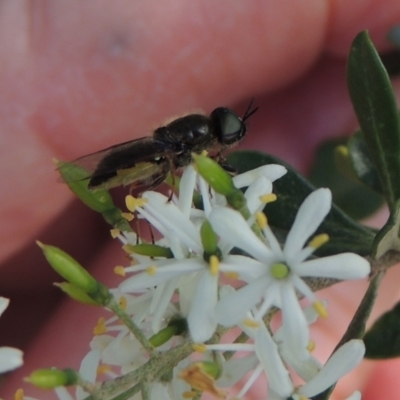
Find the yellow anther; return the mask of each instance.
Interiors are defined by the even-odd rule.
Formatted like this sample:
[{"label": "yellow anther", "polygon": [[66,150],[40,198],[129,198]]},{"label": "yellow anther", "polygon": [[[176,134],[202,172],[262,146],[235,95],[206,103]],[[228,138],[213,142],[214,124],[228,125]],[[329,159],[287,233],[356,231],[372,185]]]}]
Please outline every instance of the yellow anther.
[{"label": "yellow anther", "polygon": [[199,343],[194,343],[192,346],[193,350],[200,353],[205,353],[207,351],[207,347],[203,344]]},{"label": "yellow anther", "polygon": [[349,156],[349,148],[348,150],[347,146],[342,145],[335,147],[335,151],[339,153],[339,154],[344,156],[347,157]]},{"label": "yellow anther", "polygon": [[126,196],[125,201],[126,206],[129,211],[134,212],[136,211],[137,207],[141,207],[147,203],[147,200],[142,198],[136,198],[131,195],[127,195],[129,196]]},{"label": "yellow anther", "polygon": [[127,213],[123,212],[122,211],[121,216],[124,218],[129,222],[133,220],[134,218],[133,214],[131,213]]},{"label": "yellow anther", "polygon": [[307,349],[309,352],[313,352],[316,346],[315,342],[312,340],[310,340],[308,346],[307,345]]},{"label": "yellow anther", "polygon": [[300,395],[299,400],[309,400],[306,396],[302,395]]},{"label": "yellow anther", "polygon": [[146,273],[147,271],[148,275],[152,276],[152,275],[156,274],[157,271],[157,267],[155,266],[148,266],[150,267],[146,268]]},{"label": "yellow anther", "polygon": [[110,365],[104,364],[100,365],[99,365],[97,369],[97,374],[99,375],[107,373],[111,371],[112,370]]},{"label": "yellow anther", "polygon": [[260,196],[260,198],[261,202],[265,204],[273,202],[277,200],[277,198],[276,194],[272,193],[268,194],[267,194]]},{"label": "yellow anther", "polygon": [[195,389],[208,393],[212,394],[215,398],[225,399],[225,393],[215,386],[215,378],[206,372],[201,362],[193,364],[186,368],[179,374],[179,378],[184,380]]},{"label": "yellow anther", "polygon": [[240,277],[239,273],[230,271],[231,272],[225,272],[225,276],[231,279],[232,279],[236,280],[240,278]]},{"label": "yellow anther", "polygon": [[127,305],[127,301],[126,297],[122,296],[121,297],[119,300],[119,305],[122,310],[126,310]]},{"label": "yellow anther", "polygon": [[258,225],[261,229],[265,228],[268,224],[268,221],[266,215],[262,212],[258,212],[256,215],[256,221]]},{"label": "yellow anther", "polygon": [[213,254],[210,258],[209,262],[211,274],[214,276],[216,276],[219,272],[219,265],[220,263],[218,257],[214,255]]},{"label": "yellow anther", "polygon": [[329,239],[329,235],[327,234],[322,234],[315,236],[308,244],[308,246],[313,248],[316,249],[320,247],[326,243]]},{"label": "yellow anther", "polygon": [[126,274],[125,268],[122,266],[118,266],[114,267],[114,272],[116,275],[125,276]]},{"label": "yellow anther", "polygon": [[194,398],[197,394],[197,392],[193,391],[186,391],[182,393],[182,398],[185,399],[190,399]]},{"label": "yellow anther", "polygon": [[120,230],[116,228],[112,229],[110,231],[111,236],[113,239],[117,238],[120,234]]},{"label": "yellow anther", "polygon": [[125,252],[129,254],[133,254],[135,253],[132,245],[126,244],[127,245],[123,245],[122,248]]},{"label": "yellow anther", "polygon": [[103,334],[107,332],[107,328],[105,323],[105,319],[104,317],[100,317],[96,326],[94,327],[93,332],[94,335],[99,335]]},{"label": "yellow anther", "polygon": [[209,152],[207,150],[203,150],[201,153],[202,156],[208,156]]},{"label": "yellow anther", "polygon": [[320,301],[315,301],[313,304],[314,309],[315,309],[320,317],[325,318],[328,316],[328,313],[326,308],[322,302]]},{"label": "yellow anther", "polygon": [[17,390],[14,395],[14,400],[23,400],[24,398],[24,390],[21,388],[17,389]]},{"label": "yellow anther", "polygon": [[245,325],[250,328],[258,328],[260,326],[259,322],[253,319],[246,319],[243,321],[244,325]]}]

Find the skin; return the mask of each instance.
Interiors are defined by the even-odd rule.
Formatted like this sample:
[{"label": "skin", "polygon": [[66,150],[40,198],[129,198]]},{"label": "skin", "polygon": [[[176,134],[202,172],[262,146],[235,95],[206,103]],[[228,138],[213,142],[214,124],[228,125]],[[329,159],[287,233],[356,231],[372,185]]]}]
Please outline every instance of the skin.
[{"label": "skin", "polygon": [[[101,218],[74,201],[66,186],[58,183],[51,157],[69,160],[120,142],[147,135],[167,118],[200,108],[208,112],[222,104],[243,113],[251,97],[261,109],[250,121],[249,134],[241,147],[262,149],[279,156],[306,172],[314,148],[322,139],[351,131],[357,126],[345,86],[345,63],[351,41],[359,31],[368,28],[373,41],[380,51],[391,49],[384,38],[388,29],[400,20],[400,3],[395,0],[345,0],[327,1],[291,0],[217,1],[154,0],[149,2],[127,0],[83,2],[79,0],[30,2],[18,0],[3,0],[0,4],[0,139],[0,165],[3,172],[0,214],[0,294],[11,298],[11,305],[2,317],[2,344],[18,346],[25,351],[25,366],[10,376],[2,390],[1,396],[8,399],[33,368],[57,365],[77,368],[91,337],[91,331],[100,313],[64,299],[50,284],[57,280],[33,242],[37,239],[63,248],[91,270],[94,275],[111,286],[119,283],[111,269],[118,264],[128,265],[117,243],[110,240],[107,227]],[[367,285],[358,282],[338,285],[319,296],[330,299],[330,318],[318,325],[315,335],[318,355],[327,357],[342,334]],[[338,387],[334,399],[342,399],[356,388],[363,388],[363,399],[396,398],[398,394],[397,360],[380,363],[366,362]],[[399,297],[394,269],[385,281],[374,315],[392,306]],[[27,386],[26,394],[45,399],[55,397]],[[79,327],[83,332],[71,338],[71,331]],[[260,399],[255,388],[249,395],[254,399]]]}]

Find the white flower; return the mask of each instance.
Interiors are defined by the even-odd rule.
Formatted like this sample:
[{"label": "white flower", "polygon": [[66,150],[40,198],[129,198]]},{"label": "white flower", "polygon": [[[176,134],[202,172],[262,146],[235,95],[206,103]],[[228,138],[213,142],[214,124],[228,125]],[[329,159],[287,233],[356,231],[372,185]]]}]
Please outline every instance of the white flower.
[{"label": "white flower", "polygon": [[[356,367],[361,361],[365,352],[365,346],[362,340],[353,339],[343,345],[333,354],[315,377],[303,385],[293,391],[290,397],[294,400],[304,400],[315,396],[323,392]],[[267,399],[270,400],[286,400],[288,397],[282,396],[275,391],[274,388],[269,388]],[[355,400],[361,398],[360,392],[355,392],[347,400]]]},{"label": "white flower", "polygon": [[[141,216],[145,218],[163,235],[174,255],[174,259],[147,260],[124,271],[133,271],[139,273],[123,281],[119,287],[122,292],[132,292],[155,287],[154,299],[150,307],[150,313],[154,312],[153,327],[156,330],[167,306],[177,288],[180,297],[181,313],[187,317],[190,332],[194,341],[201,342],[209,339],[214,332],[217,325],[214,315],[214,311],[218,298],[219,271],[236,272],[237,266],[234,262],[218,266],[218,260],[212,259],[213,265],[204,260],[204,251],[199,229],[207,216],[217,204],[226,204],[226,200],[209,189],[208,185],[201,176],[196,173],[193,167],[189,166],[185,171],[181,180],[179,198],[174,200],[177,205],[170,201],[164,196],[155,192],[147,192],[142,195],[147,202],[136,209]],[[271,180],[275,180],[286,172],[285,168],[277,165],[271,165],[258,168],[235,177],[238,185],[250,185],[245,195],[251,212],[258,211],[265,206],[260,196],[272,193],[272,185]],[[193,191],[197,187],[202,196],[204,211],[192,209]],[[228,254],[233,246],[221,240],[219,246],[225,260],[229,260]],[[229,264],[229,268],[224,267]]]},{"label": "white flower", "polygon": [[231,386],[246,373],[249,371],[250,366],[253,370],[246,383],[235,397],[242,398],[258,378],[263,371],[267,378],[269,387],[283,398],[288,398],[294,389],[294,385],[286,368],[279,354],[277,345],[272,338],[267,328],[262,320],[255,320],[250,312],[245,324],[242,324],[241,327],[249,337],[254,340],[254,344],[246,343],[227,343],[206,345],[207,350],[220,351],[251,352],[255,355],[233,360],[232,364],[228,362],[223,363],[223,373],[221,378],[217,382],[222,385]]},{"label": "white flower", "polygon": [[[11,347],[0,347],[0,373],[2,373],[13,370],[23,365],[23,353],[21,350]],[[0,317],[9,305],[9,299],[0,296]]]},{"label": "white flower", "polygon": [[[306,260],[320,244],[315,244],[313,240],[304,248],[306,241],[316,230],[331,208],[331,192],[327,189],[319,189],[310,194],[300,207],[283,249],[266,223],[262,230],[269,244],[264,243],[250,228],[248,224],[238,212],[228,208],[216,208],[211,213],[209,219],[215,231],[221,238],[251,255],[254,259],[247,262],[241,257],[242,266],[238,271],[241,279],[249,282],[245,286],[220,300],[216,310],[218,322],[226,326],[233,326],[242,320],[248,311],[252,309],[263,299],[254,317],[259,320],[274,304],[282,309],[285,340],[291,351],[299,352],[300,356],[308,357],[308,325],[297,298],[296,290],[315,304],[321,307],[315,295],[302,278],[307,277],[327,277],[341,280],[362,278],[368,275],[370,267],[366,260],[355,254],[347,253],[321,258]],[[245,278],[250,275],[257,277],[249,280]],[[231,255],[230,263],[236,257]]]}]

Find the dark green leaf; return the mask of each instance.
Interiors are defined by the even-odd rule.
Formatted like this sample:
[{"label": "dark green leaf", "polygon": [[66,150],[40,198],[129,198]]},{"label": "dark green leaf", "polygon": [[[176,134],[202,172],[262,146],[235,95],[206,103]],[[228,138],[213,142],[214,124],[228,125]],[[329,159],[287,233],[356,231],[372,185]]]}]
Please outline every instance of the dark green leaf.
[{"label": "dark green leaf", "polygon": [[[230,154],[227,160],[230,164],[237,168],[240,173],[260,166],[273,163],[282,165],[287,168],[288,173],[273,183],[274,191],[278,196],[278,200],[267,205],[265,210],[267,214],[269,223],[274,230],[280,232],[284,235],[290,230],[298,210],[303,201],[315,188],[303,177],[296,171],[287,164],[273,156],[253,151],[238,151]],[[329,242],[319,249],[318,255],[324,255],[335,254],[350,251],[362,255],[368,255],[370,252],[372,241],[375,235],[371,230],[360,225],[353,221],[334,205],[331,211],[325,220],[321,225],[317,233],[327,233],[330,238]]]},{"label": "dark green leaf", "polygon": [[400,251],[400,211],[399,213],[400,205],[400,201],[398,201],[393,210],[387,222],[381,230],[377,234],[372,246],[372,254],[376,260],[378,259],[390,250]]},{"label": "dark green leaf", "polygon": [[365,185],[369,187],[377,193],[383,194],[382,186],[376,169],[371,159],[370,153],[366,144],[364,136],[361,131],[357,131],[349,140],[347,144],[349,155],[351,161],[352,167],[355,172],[357,176]]},{"label": "dark green leaf", "polygon": [[400,124],[395,97],[391,85],[389,77],[381,61],[379,56],[370,39],[367,32],[360,32],[353,42],[349,57],[347,71],[350,96],[369,150],[379,175],[385,196],[391,209],[400,197],[400,185],[398,184],[400,171]]},{"label": "dark green leaf", "polygon": [[398,357],[400,356],[400,302],[393,309],[381,315],[365,335],[364,340],[366,347],[366,353],[364,357],[374,359],[384,359]]},{"label": "dark green leaf", "polygon": [[[347,142],[348,138],[336,138],[328,141],[324,143],[317,149],[313,166],[308,177],[312,183],[317,187],[328,187],[332,192],[333,202],[348,215],[355,219],[361,219],[370,215],[383,205],[383,198],[353,178],[349,177],[349,172],[345,175],[338,170],[335,161],[335,151],[338,146],[343,145]],[[353,168],[350,162],[349,167],[354,176]],[[340,166],[347,164],[342,160],[339,165]]]}]

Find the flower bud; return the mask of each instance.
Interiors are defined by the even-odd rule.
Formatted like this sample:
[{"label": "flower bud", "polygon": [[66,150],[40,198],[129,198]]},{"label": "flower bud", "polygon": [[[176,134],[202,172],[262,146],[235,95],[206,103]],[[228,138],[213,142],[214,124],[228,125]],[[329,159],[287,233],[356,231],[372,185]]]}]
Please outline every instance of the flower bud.
[{"label": "flower bud", "polygon": [[58,287],[71,298],[81,303],[89,305],[98,305],[98,303],[96,302],[91,298],[82,290],[77,286],[68,282],[64,282],[60,283],[54,283],[54,285]]},{"label": "flower bud", "polygon": [[79,376],[74,370],[70,369],[58,370],[60,369],[38,369],[31,373],[32,374],[28,377],[24,380],[40,388],[47,389],[52,389],[59,386],[65,386],[77,384]]}]

